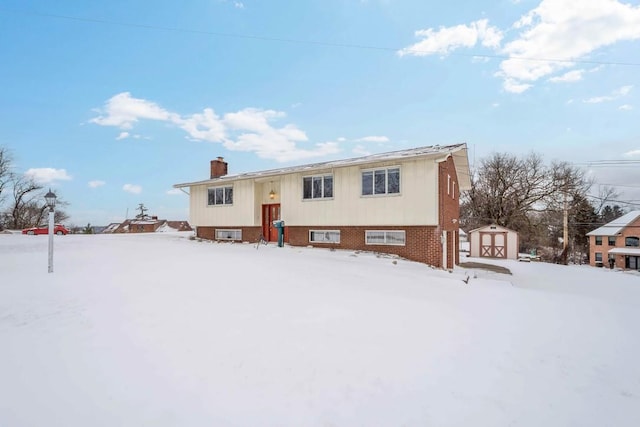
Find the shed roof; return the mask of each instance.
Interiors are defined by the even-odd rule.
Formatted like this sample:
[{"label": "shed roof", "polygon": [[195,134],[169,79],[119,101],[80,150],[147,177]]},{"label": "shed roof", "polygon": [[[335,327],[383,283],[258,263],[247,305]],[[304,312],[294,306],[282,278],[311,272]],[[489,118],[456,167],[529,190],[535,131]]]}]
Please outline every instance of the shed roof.
[{"label": "shed roof", "polygon": [[231,175],[227,175],[217,178],[199,181],[175,184],[173,188],[181,188],[204,184],[210,184],[236,180],[274,177],[299,172],[312,172],[317,170],[371,164],[387,161],[402,160],[423,157],[445,158],[449,155],[453,156],[459,183],[459,189],[463,191],[470,189],[470,175],[466,143],[444,146],[438,145],[414,148],[348,159],[309,164],[269,170]]},{"label": "shed roof", "polygon": [[587,233],[586,236],[615,236],[620,234],[623,230],[625,228],[630,225],[640,217],[640,210],[636,210],[628,213],[594,230]]},{"label": "shed roof", "polygon": [[506,228],[507,227],[500,226],[496,224],[489,224],[469,231],[468,234],[471,234],[477,231],[483,231],[485,230],[505,232],[504,231],[510,232],[517,233],[517,231]]}]

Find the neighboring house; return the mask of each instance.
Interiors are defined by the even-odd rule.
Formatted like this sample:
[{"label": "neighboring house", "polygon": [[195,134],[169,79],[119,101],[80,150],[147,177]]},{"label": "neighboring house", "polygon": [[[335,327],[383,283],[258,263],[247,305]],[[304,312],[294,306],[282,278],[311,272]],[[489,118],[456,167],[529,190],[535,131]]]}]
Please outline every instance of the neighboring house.
[{"label": "neighboring house", "polygon": [[102,233],[146,233],[160,231],[192,231],[191,227],[187,221],[168,221],[164,219],[159,220],[157,217],[152,217],[148,219],[136,219],[126,220],[121,223],[113,223],[108,225]]},{"label": "neighboring house", "polygon": [[257,242],[262,235],[268,241],[277,241],[277,230],[273,226],[274,220],[283,220],[285,224],[284,239],[291,246],[311,246],[384,252],[439,267],[452,268],[458,261],[458,225],[460,192],[471,188],[466,143],[448,146],[430,146],[362,157],[237,175],[227,175],[227,163],[220,157],[210,163],[210,179],[173,185],[177,188],[190,188],[190,221],[196,228],[196,236],[207,239]]},{"label": "neighboring house", "polygon": [[482,257],[497,258],[514,259],[518,259],[519,243],[519,237],[517,232],[494,224],[485,226],[469,231],[470,251],[470,257]]},{"label": "neighboring house", "polygon": [[640,270],[640,210],[636,210],[628,213],[619,218],[608,223],[588,233],[590,252],[589,263],[593,266],[613,266],[624,269]]}]

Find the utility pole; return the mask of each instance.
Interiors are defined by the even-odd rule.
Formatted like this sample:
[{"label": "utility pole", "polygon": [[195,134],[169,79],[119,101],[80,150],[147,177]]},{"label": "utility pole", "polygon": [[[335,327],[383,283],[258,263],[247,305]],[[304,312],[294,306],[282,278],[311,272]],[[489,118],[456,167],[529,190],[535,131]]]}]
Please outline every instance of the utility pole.
[{"label": "utility pole", "polygon": [[568,247],[569,234],[568,231],[568,209],[567,192],[567,188],[566,183],[564,188],[563,203],[563,244],[562,261],[564,265],[567,265]]}]

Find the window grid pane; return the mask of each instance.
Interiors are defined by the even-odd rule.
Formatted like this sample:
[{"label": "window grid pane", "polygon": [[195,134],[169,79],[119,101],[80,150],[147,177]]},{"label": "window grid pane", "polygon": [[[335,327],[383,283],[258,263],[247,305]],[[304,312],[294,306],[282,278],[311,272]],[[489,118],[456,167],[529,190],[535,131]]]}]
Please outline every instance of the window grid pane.
[{"label": "window grid pane", "polygon": [[322,196],[322,177],[313,177],[313,198],[321,198]]},{"label": "window grid pane", "polygon": [[384,170],[377,170],[373,173],[375,174],[374,193],[375,194],[382,194],[386,193],[386,171]]},{"label": "window grid pane", "polygon": [[307,177],[303,178],[303,198],[306,199],[311,199],[312,197],[312,178],[310,177]]},{"label": "window grid pane", "polygon": [[393,169],[389,169],[388,172],[388,193],[399,193],[400,191],[400,170],[397,168]]},{"label": "window grid pane", "polygon": [[333,196],[333,177],[331,176],[325,176],[324,179],[324,197],[328,198],[332,198]]},{"label": "window grid pane", "polygon": [[362,175],[362,195],[372,195],[373,193],[373,174],[372,170],[367,172],[363,172]]}]

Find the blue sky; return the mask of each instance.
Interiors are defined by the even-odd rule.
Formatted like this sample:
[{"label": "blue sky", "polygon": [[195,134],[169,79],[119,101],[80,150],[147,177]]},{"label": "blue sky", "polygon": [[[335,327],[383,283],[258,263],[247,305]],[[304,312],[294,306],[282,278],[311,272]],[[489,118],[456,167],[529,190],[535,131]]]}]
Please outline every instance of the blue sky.
[{"label": "blue sky", "polygon": [[585,166],[597,184],[616,184],[621,199],[640,202],[640,165],[595,167],[593,161],[640,159],[640,1],[588,0],[519,0],[430,2],[394,0],[229,1],[218,0],[110,2],[4,0],[0,7],[0,144],[13,152],[16,171],[29,174],[68,202],[69,223],[99,225],[122,220],[143,202],[151,214],[170,219],[188,219],[188,196],[172,190],[172,184],[208,178],[209,160],[224,156],[231,174],[436,144],[468,143],[472,164],[494,152],[541,153],[547,161],[564,160]]}]

